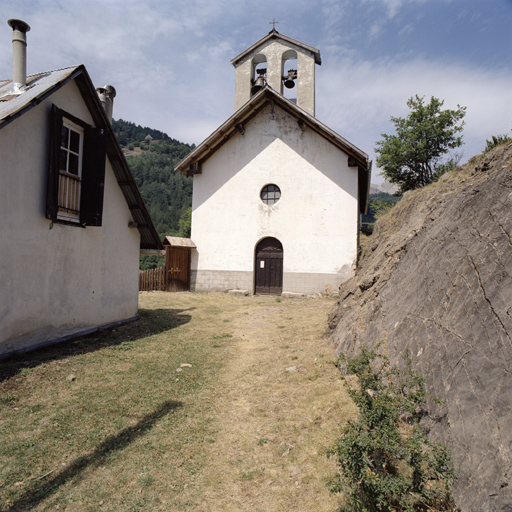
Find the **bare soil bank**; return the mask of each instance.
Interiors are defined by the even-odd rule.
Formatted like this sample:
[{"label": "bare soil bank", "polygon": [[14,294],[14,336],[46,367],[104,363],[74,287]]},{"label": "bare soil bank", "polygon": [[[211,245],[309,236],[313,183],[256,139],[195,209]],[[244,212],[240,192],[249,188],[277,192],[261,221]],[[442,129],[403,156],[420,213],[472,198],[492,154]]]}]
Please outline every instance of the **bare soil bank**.
[{"label": "bare soil bank", "polygon": [[454,493],[457,505],[464,511],[512,511],[512,264],[512,143],[471,159],[467,164],[443,176],[439,182],[406,194],[401,202],[386,216],[379,220],[376,231],[368,241],[356,276],[341,286],[339,303],[332,311],[329,322],[331,342],[337,350],[350,356],[356,353],[359,345],[373,346],[382,341],[392,361],[397,364],[404,349],[409,350],[416,368],[427,380],[429,391],[445,401],[444,407],[431,410],[430,417],[423,423],[434,439],[448,445],[452,449],[458,477]]}]

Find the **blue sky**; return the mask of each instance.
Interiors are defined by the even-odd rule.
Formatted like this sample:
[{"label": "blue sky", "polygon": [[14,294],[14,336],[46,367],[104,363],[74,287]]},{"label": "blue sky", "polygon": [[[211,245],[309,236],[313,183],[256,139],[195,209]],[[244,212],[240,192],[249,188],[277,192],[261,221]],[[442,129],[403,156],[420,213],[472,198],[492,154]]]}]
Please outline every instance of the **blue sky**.
[{"label": "blue sky", "polygon": [[[19,18],[29,23],[27,68],[29,74],[84,63],[96,86],[112,84],[117,90],[113,116],[158,129],[179,140],[198,144],[230,116],[234,107],[234,70],[229,61],[269,32],[273,17],[279,22],[275,27],[279,32],[320,50],[323,65],[317,66],[316,87],[316,117],[375,159],[374,148],[382,133],[393,133],[390,116],[407,116],[406,100],[414,95],[435,96],[445,101],[445,108],[467,107],[462,162],[483,150],[486,139],[497,134],[510,133],[512,126],[512,0],[191,0],[187,1],[125,0],[1,0],[0,11],[4,20],[0,20],[0,78],[11,78],[11,30],[6,21],[10,18]],[[374,165],[373,181],[379,183],[378,170]]]}]

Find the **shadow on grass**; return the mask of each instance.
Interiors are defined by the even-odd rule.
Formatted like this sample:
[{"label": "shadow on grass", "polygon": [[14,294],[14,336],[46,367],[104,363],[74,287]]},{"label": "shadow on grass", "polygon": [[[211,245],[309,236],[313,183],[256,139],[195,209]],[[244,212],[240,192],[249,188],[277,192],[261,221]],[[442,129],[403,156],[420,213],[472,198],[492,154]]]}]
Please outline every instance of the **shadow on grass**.
[{"label": "shadow on grass", "polygon": [[167,401],[152,413],[142,418],[136,425],[121,430],[118,434],[110,436],[90,454],[76,458],[69,466],[53,476],[48,475],[48,478],[35,483],[4,512],[23,512],[31,510],[57,491],[62,486],[71,480],[76,480],[80,478],[81,473],[87,469],[95,468],[104,464],[106,459],[111,453],[122,450],[139,438],[146,434],[155,424],[159,420],[182,406],[182,402],[174,401]]},{"label": "shadow on grass", "polygon": [[14,354],[8,358],[0,361],[0,383],[5,380],[11,378],[25,368],[32,368],[44,363],[71,357],[100,350],[106,347],[121,345],[128,342],[132,343],[152,335],[166,332],[185,324],[189,323],[192,317],[185,313],[196,308],[188,308],[186,309],[139,309],[139,320],[107,329],[102,329],[86,336],[78,337],[29,352]]}]

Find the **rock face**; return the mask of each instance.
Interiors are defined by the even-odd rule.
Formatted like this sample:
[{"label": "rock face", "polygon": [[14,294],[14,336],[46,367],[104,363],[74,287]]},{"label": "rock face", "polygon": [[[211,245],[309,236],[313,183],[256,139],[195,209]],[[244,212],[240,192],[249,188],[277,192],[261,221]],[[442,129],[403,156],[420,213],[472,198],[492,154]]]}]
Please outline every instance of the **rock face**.
[{"label": "rock face", "polygon": [[425,377],[429,391],[446,402],[443,406],[433,406],[424,424],[433,440],[447,444],[452,451],[458,477],[454,490],[455,503],[463,511],[512,511],[512,339],[512,144],[496,148],[486,155],[475,157],[464,166],[446,175],[437,183],[423,189],[408,193],[387,217],[380,219],[361,260],[357,275],[340,287],[340,298],[329,318],[330,340],[338,352],[353,356],[361,344],[371,347],[381,342],[392,362],[398,363],[402,352],[408,348],[416,370]]}]

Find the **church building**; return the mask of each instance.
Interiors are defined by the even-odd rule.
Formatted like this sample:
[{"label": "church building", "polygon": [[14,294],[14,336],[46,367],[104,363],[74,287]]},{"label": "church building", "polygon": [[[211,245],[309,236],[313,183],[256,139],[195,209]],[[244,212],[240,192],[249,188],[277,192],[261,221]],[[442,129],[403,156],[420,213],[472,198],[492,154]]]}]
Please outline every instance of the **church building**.
[{"label": "church building", "polygon": [[[354,274],[357,258],[360,215],[367,207],[371,171],[371,165],[366,154],[315,118],[315,66],[321,64],[320,51],[273,30],[231,61],[235,69],[235,113],[175,167],[179,171],[193,177],[193,193],[191,238],[194,244],[191,256],[191,289],[198,291],[239,289],[258,294],[279,294],[286,292],[306,294],[335,289]],[[290,97],[296,90],[296,98]]]}]

